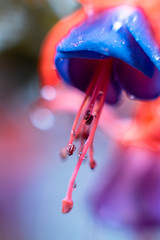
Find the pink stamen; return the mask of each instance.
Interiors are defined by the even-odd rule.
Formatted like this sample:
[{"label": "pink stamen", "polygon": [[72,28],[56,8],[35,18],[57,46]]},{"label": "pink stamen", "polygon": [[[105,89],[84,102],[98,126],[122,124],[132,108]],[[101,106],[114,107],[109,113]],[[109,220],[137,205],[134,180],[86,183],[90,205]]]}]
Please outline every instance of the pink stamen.
[{"label": "pink stamen", "polygon": [[75,139],[76,136],[75,131],[80,117],[85,105],[91,94],[93,90],[95,82],[96,82],[96,78],[94,78],[93,81],[89,85],[87,89],[85,97],[77,114],[74,122],[72,128],[70,137],[69,142],[68,144],[72,144],[74,139]]},{"label": "pink stamen", "polygon": [[[95,74],[93,79],[88,89],[84,100],[81,106],[74,123],[71,132],[70,140],[68,146],[72,147],[70,151],[72,153],[73,144],[73,140],[75,140],[77,136],[81,136],[81,148],[82,150],[78,161],[71,177],[66,195],[66,196],[62,202],[62,213],[66,213],[70,211],[73,207],[72,194],[74,183],[80,167],[82,163],[86,156],[88,150],[90,147],[90,166],[92,170],[96,165],[96,163],[93,158],[93,141],[95,133],[98,123],[99,119],[105,100],[111,73],[112,65],[112,61],[109,59],[105,60],[100,60]],[[88,102],[87,106],[81,121],[76,132],[76,128],[77,124],[87,102]],[[89,133],[87,139],[84,138],[85,134],[88,129]],[[84,140],[86,140],[85,142],[84,144]]]}]

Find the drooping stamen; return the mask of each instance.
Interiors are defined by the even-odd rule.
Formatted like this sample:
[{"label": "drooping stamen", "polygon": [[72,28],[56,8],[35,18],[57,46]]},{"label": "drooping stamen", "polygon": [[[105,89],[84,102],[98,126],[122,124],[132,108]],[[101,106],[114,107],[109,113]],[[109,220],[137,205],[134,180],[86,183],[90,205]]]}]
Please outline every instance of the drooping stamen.
[{"label": "drooping stamen", "polygon": [[68,145],[73,143],[74,138],[75,140],[76,135],[75,132],[77,131],[75,131],[79,120],[82,112],[85,106],[85,105],[89,98],[94,88],[94,86],[96,82],[96,78],[94,77],[90,85],[88,86],[85,97],[77,114],[73,124],[70,137]]},{"label": "drooping stamen", "polygon": [[[103,60],[99,61],[99,66],[98,64],[97,70],[91,83],[89,87],[90,91],[87,91],[90,93],[87,93],[78,113],[72,129],[69,144],[73,144],[73,140],[81,133],[81,137],[83,138],[83,135],[84,129],[89,128],[89,134],[82,148],[82,152],[77,163],[73,173],[70,180],[66,196],[64,200],[62,202],[62,212],[65,213],[69,212],[72,209],[73,205],[72,196],[73,186],[80,167],[84,158],[85,158],[87,152],[90,146],[90,164],[91,168],[94,168],[96,164],[94,160],[93,159],[93,142],[94,136],[98,123],[101,111],[105,101],[108,85],[111,73],[112,61],[109,59],[105,60]],[[76,132],[76,127],[83,109],[87,102],[88,102],[86,109],[78,128]],[[72,134],[73,130],[75,132],[75,136],[73,138]],[[95,81],[96,78],[96,83]],[[95,86],[94,88],[92,87]]]}]

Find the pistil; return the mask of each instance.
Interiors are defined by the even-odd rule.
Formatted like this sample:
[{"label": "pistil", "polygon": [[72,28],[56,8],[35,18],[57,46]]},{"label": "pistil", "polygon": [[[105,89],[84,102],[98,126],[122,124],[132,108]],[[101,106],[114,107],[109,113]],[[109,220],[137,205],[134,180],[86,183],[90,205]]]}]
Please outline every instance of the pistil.
[{"label": "pistil", "polygon": [[96,163],[93,157],[93,142],[95,133],[98,123],[99,118],[104,104],[107,92],[109,80],[110,80],[112,65],[112,59],[106,59],[104,60],[100,60],[99,62],[93,78],[88,88],[84,99],[78,112],[76,117],[72,128],[70,137],[69,142],[66,148],[66,152],[68,156],[72,155],[76,148],[73,143],[76,139],[80,138],[81,143],[80,148],[79,158],[70,180],[66,196],[62,202],[62,213],[68,213],[72,209],[73,205],[72,196],[72,192],[74,189],[74,183],[80,167],[83,161],[86,157],[86,154],[89,148],[89,154],[90,160],[89,164],[91,169],[95,169]]}]

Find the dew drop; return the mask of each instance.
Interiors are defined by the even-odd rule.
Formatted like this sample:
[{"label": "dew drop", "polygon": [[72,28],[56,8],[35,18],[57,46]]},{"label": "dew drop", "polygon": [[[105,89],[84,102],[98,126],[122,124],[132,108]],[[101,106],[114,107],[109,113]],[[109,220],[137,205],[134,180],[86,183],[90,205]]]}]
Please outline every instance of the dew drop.
[{"label": "dew drop", "polygon": [[72,130],[71,133],[73,136],[74,138],[76,135],[75,130]]},{"label": "dew drop", "polygon": [[[80,158],[82,154],[82,152],[79,152],[78,154],[78,158]],[[87,158],[87,155],[85,155],[83,159],[84,160],[88,159]]]},{"label": "dew drop", "polygon": [[101,49],[107,53],[109,52],[109,48],[103,48]]},{"label": "dew drop", "polygon": [[129,94],[127,94],[128,98],[132,100],[135,100],[137,98],[133,95]]}]

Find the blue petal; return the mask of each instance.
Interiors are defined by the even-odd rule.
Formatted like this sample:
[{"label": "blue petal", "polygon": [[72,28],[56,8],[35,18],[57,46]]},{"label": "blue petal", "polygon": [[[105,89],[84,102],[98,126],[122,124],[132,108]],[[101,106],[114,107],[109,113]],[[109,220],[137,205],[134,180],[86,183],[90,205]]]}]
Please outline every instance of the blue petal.
[{"label": "blue petal", "polygon": [[154,38],[154,37],[150,29],[150,28],[149,24],[145,17],[142,13],[141,11],[137,11],[134,15],[130,16],[127,23],[127,27],[130,32],[136,41],[140,46],[149,58],[159,70],[160,72],[160,49]]},{"label": "blue petal", "polygon": [[[120,93],[120,86],[126,90],[129,93],[134,95],[140,99],[151,99],[157,97],[160,92],[160,74],[159,70],[160,66],[158,59],[159,59],[159,51],[155,41],[154,40],[151,30],[147,24],[147,21],[140,10],[129,6],[124,6],[111,9],[95,14],[87,19],[80,25],[71,30],[70,34],[57,46],[57,53],[55,61],[58,70],[60,74],[66,82],[70,83],[83,90],[83,85],[86,87],[90,81],[93,73],[94,66],[88,66],[88,73],[85,69],[85,59],[94,59],[95,63],[99,59],[104,59],[110,57],[118,59],[126,63],[126,67],[131,65],[134,73],[133,77],[131,72],[130,80],[133,86],[133,92],[128,84],[125,77],[125,69],[121,72],[121,76],[118,77],[113,73],[116,77],[112,77],[111,81],[112,81],[111,85],[116,85],[114,94],[117,94],[117,100]],[[136,69],[144,75],[140,79],[140,85],[139,84],[139,79],[134,79],[134,76],[140,76],[136,73]],[[70,67],[77,58],[80,62],[76,62],[76,69]],[[145,76],[148,82],[145,89]],[[72,74],[72,72],[76,72],[76,74]],[[81,60],[84,60],[83,65]],[[139,86],[140,86],[138,92],[137,90]],[[122,78],[122,77],[124,77],[124,82]]]}]

